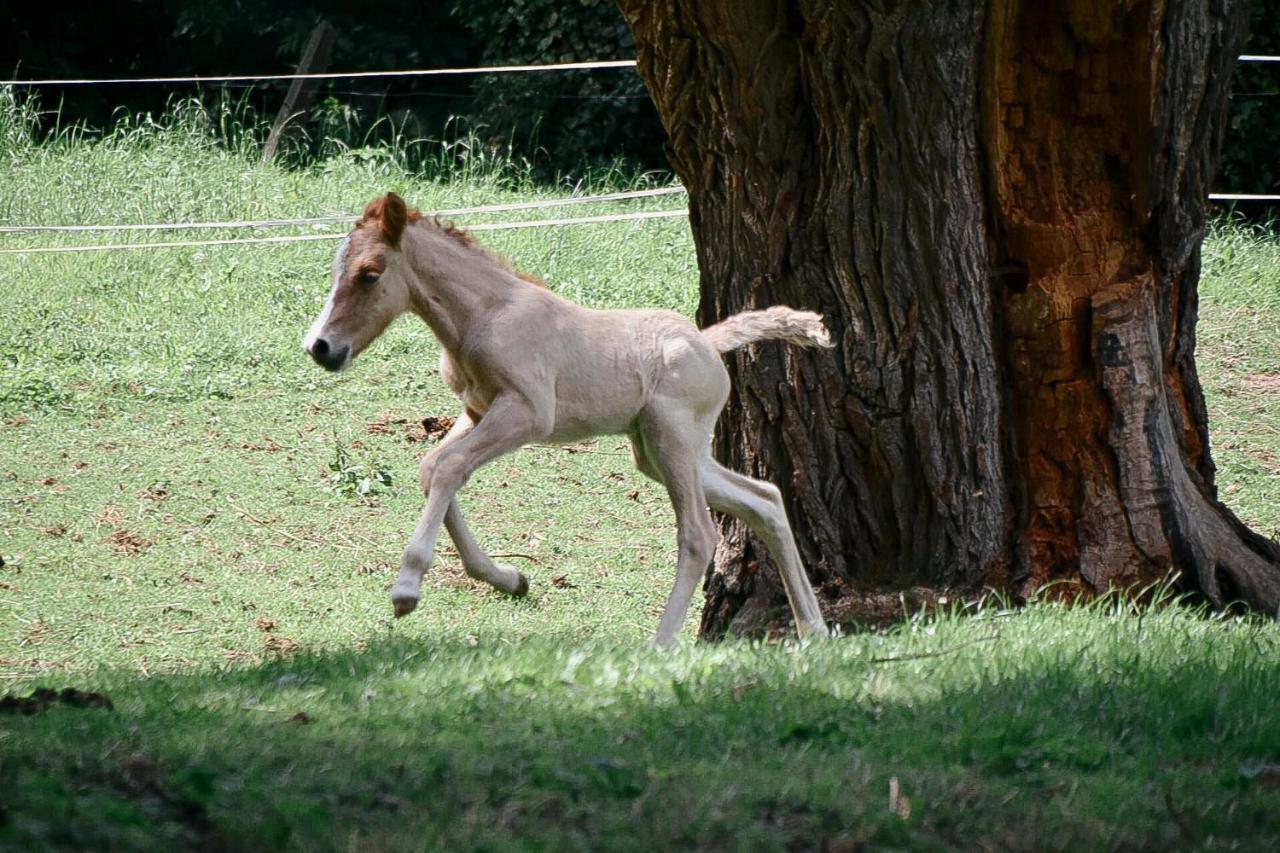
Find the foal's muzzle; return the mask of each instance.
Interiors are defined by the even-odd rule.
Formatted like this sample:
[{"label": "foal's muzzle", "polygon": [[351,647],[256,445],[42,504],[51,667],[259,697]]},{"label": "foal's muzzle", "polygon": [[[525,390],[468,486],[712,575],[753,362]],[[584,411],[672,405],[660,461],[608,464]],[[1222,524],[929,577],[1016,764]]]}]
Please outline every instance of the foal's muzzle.
[{"label": "foal's muzzle", "polygon": [[332,348],[327,340],[323,338],[317,338],[307,350],[315,362],[327,370],[336,371],[343,369],[346,365],[349,349],[347,345],[336,348]]}]

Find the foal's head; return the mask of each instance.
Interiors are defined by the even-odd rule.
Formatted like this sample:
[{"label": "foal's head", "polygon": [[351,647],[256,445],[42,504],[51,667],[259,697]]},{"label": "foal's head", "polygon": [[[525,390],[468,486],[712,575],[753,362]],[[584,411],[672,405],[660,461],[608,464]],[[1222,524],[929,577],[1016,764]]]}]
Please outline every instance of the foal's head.
[{"label": "foal's head", "polygon": [[410,309],[410,288],[407,263],[399,248],[405,226],[418,217],[395,192],[387,194],[367,204],[362,217],[339,247],[332,263],[332,289],[322,312],[312,325],[303,343],[305,349],[318,364],[330,371],[341,371],[401,314]]}]

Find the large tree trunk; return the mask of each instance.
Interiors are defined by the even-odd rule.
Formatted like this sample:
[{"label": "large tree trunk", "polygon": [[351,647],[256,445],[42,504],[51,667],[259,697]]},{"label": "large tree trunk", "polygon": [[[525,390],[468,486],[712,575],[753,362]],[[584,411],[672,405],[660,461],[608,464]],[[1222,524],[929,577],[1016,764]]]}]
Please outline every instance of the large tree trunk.
[{"label": "large tree trunk", "polygon": [[[1051,582],[1070,595],[1151,583],[1173,571],[1218,607],[1237,599],[1274,613],[1280,604],[1280,548],[1244,528],[1216,499],[1203,402],[1194,363],[1199,247],[1230,77],[1247,16],[1242,4],[1212,0],[1087,0],[1050,4],[1024,0],[827,3],[798,0],[621,0],[639,48],[639,65],[669,134],[669,158],[687,188],[702,277],[700,319],[704,325],[745,309],[785,303],[822,312],[838,345],[830,354],[759,345],[730,357],[734,389],[717,435],[717,451],[731,466],[778,482],[788,503],[802,555],[834,618],[849,620],[901,609],[900,598],[995,587],[1022,597]],[[703,620],[703,634],[757,630],[778,618],[785,600],[763,547],[738,524],[725,520]]]}]

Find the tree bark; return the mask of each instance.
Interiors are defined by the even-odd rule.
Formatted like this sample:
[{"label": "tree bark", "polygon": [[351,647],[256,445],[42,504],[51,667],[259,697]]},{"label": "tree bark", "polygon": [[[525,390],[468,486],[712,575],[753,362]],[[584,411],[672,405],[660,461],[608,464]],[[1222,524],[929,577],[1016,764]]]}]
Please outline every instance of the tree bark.
[{"label": "tree bark", "polygon": [[[977,0],[835,3],[800,0],[620,0],[638,43],[638,64],[669,135],[668,157],[687,188],[701,274],[700,324],[740,311],[783,303],[822,312],[838,345],[828,354],[760,344],[729,357],[735,387],[717,432],[716,452],[730,465],[781,486],[805,563],[837,621],[883,617],[909,602],[992,587],[1022,598],[1050,583],[1066,595],[1156,583],[1173,570],[1217,607],[1238,600],[1273,613],[1280,604],[1280,547],[1248,531],[1216,498],[1205,411],[1194,363],[1199,247],[1230,77],[1247,16],[1242,4],[1218,0],[1078,0],[1046,5],[1029,0]],[[785,598],[764,548],[738,523],[725,519],[704,612],[702,633],[756,632],[783,618]]]}]

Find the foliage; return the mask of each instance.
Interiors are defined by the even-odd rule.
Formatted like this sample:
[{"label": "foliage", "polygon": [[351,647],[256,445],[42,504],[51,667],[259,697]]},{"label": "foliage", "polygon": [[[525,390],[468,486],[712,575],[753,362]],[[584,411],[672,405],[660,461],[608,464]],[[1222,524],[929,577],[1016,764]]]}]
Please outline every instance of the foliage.
[{"label": "foliage", "polygon": [[0,85],[0,156],[7,161],[16,159],[26,154],[35,142],[38,135],[39,121],[34,99],[28,96],[18,95],[11,86]]},{"label": "foliage", "polygon": [[350,451],[335,434],[334,439],[334,456],[328,466],[332,473],[330,480],[336,491],[346,496],[363,498],[377,493],[384,488],[390,488],[392,484],[391,471],[380,462],[373,460],[366,462],[353,459]]},{"label": "foliage", "polygon": [[[1275,152],[1280,151],[1280,84],[1280,63],[1241,63],[1236,69],[1216,191],[1231,193],[1280,194],[1280,160]],[[1245,50],[1246,54],[1280,55],[1280,19],[1265,3],[1254,2],[1249,38]]]},{"label": "foliage", "polygon": [[[0,68],[23,77],[179,76],[292,71],[319,17],[332,23],[337,33],[330,64],[332,70],[359,71],[625,58],[633,55],[633,46],[619,11],[605,0],[525,0],[515,3],[429,3],[395,0],[359,7],[333,0],[276,0],[270,3],[246,3],[241,0],[166,0],[160,4],[129,0],[70,0],[53,16],[41,7],[0,1],[0,19],[8,20],[14,37],[0,41]],[[625,70],[483,77],[374,78],[323,82],[302,137],[291,139],[293,160],[330,156],[333,141],[352,149],[397,139],[481,139],[488,148],[535,162],[543,176],[628,157],[645,166],[662,166],[661,130],[637,74]],[[196,98],[210,104],[240,102],[268,119],[275,116],[288,81],[210,87],[155,85],[50,88],[42,90],[45,104],[59,104],[52,122],[109,126],[118,107],[134,113],[165,113],[174,99]]]},{"label": "foliage", "polygon": [[[522,153],[542,147],[549,155],[551,163],[601,162],[622,154],[635,163],[648,168],[665,168],[662,128],[638,74],[621,70],[560,72],[554,75],[511,74],[481,76],[474,86],[478,109],[472,116],[487,136],[498,142],[512,141]],[[457,0],[452,9],[483,47],[483,64],[570,62],[634,57],[635,45],[625,21],[611,0]]]}]

